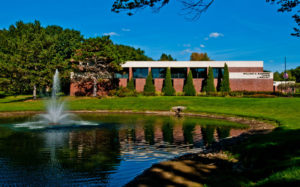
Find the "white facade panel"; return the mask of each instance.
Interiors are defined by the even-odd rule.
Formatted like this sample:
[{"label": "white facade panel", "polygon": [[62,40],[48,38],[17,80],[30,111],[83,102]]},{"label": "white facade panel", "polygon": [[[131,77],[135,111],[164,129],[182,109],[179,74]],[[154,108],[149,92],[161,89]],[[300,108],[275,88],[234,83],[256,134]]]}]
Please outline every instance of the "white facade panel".
[{"label": "white facade panel", "polygon": [[229,73],[229,78],[232,79],[273,79],[273,73],[271,72],[231,72],[233,73]]},{"label": "white facade panel", "polygon": [[121,66],[124,68],[130,68],[128,67],[141,68],[151,67],[156,68],[154,67],[161,68],[168,68],[166,67],[175,68],[182,68],[189,67],[193,68],[210,67],[220,67],[218,68],[224,67],[225,63],[230,67],[263,67],[263,61],[127,61],[126,63]]}]

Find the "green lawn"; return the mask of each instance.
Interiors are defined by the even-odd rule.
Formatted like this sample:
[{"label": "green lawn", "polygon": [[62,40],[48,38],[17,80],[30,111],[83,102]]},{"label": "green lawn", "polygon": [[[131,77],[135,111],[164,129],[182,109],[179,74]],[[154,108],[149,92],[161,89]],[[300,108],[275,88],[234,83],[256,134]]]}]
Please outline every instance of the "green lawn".
[{"label": "green lawn", "polygon": [[[102,99],[83,97],[84,98],[66,97],[64,99],[69,101],[67,106],[71,110],[99,110],[103,109],[112,110],[132,110],[136,111],[153,110],[170,110],[172,106],[178,106],[176,105],[186,106],[188,112],[198,112],[213,113],[235,115],[261,118],[266,119],[276,120],[284,127],[291,129],[296,129],[300,128],[300,117],[299,113],[300,105],[300,98],[235,98],[213,97],[188,97],[178,96],[176,97],[137,97],[115,98],[108,98]],[[45,100],[30,101],[18,101],[23,97],[17,97],[15,102],[11,96],[10,98],[0,99],[0,111],[30,111],[43,110],[44,108]]]},{"label": "green lawn", "polygon": [[[179,105],[188,107],[186,111],[198,113],[211,113],[252,117],[277,121],[281,125],[273,132],[266,135],[256,135],[252,137],[247,141],[241,144],[231,147],[226,150],[236,156],[243,164],[251,169],[237,176],[232,176],[237,180],[231,185],[246,186],[273,186],[285,184],[296,185],[300,184],[300,98],[235,98],[227,97],[188,97],[179,96],[175,97],[138,97],[116,98],[106,98],[102,99],[83,97],[84,98],[66,97],[63,99],[68,100],[68,108],[71,110],[99,110],[103,109],[110,110],[132,110],[136,111],[155,110],[170,110],[171,107]],[[29,101],[24,100],[27,96],[21,96],[17,98],[10,97],[0,100],[0,111],[22,111],[43,110],[44,106],[45,100]],[[214,183],[219,179],[213,179]]]}]

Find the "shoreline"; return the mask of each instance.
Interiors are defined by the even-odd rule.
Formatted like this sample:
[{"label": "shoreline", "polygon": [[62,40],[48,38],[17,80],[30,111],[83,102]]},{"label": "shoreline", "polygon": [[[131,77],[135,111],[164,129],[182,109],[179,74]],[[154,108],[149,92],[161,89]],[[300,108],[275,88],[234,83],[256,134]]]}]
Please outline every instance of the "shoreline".
[{"label": "shoreline", "polygon": [[[250,126],[249,127],[247,131],[247,132],[253,130],[268,130],[273,129],[279,126],[278,122],[274,120],[262,119],[258,119],[254,117],[248,117],[233,115],[227,115],[203,113],[183,112],[181,114],[182,117],[194,117],[207,118],[223,120],[234,122],[246,125]],[[123,115],[130,114],[151,115],[164,116],[175,116],[175,112],[171,111],[143,111],[123,110],[76,110],[72,111],[66,111],[68,112],[78,114],[119,114]],[[3,118],[19,117],[39,114],[46,113],[43,111],[15,111],[11,112],[0,112],[0,119]]]}]

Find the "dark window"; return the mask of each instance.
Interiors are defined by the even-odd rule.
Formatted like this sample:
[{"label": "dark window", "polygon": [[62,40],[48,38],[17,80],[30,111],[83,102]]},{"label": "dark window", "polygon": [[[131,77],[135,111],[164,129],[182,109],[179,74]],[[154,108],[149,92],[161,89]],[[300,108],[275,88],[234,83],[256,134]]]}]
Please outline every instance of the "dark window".
[{"label": "dark window", "polygon": [[147,78],[148,74],[148,68],[133,68],[133,78]]},{"label": "dark window", "polygon": [[151,70],[153,78],[165,78],[166,74],[166,68],[152,68]]},{"label": "dark window", "polygon": [[213,68],[214,79],[215,78],[222,78],[224,73],[224,68]]},{"label": "dark window", "polygon": [[129,69],[128,68],[124,68],[123,70],[116,73],[115,74],[115,78],[128,78],[129,76]]},{"label": "dark window", "polygon": [[171,68],[171,77],[174,78],[186,78],[187,74],[187,68]]},{"label": "dark window", "polygon": [[191,68],[191,73],[192,71],[193,78],[206,78],[207,74],[207,69],[205,68]]}]

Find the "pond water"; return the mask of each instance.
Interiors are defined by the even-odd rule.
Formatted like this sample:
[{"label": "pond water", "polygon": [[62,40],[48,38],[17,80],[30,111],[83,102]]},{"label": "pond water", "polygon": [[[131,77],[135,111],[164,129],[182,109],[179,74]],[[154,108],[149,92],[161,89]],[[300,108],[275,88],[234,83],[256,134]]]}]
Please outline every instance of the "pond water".
[{"label": "pond water", "polygon": [[93,185],[100,186],[123,186],[153,164],[173,158],[188,153],[200,152],[204,147],[214,141],[231,136],[236,136],[244,132],[247,127],[236,123],[221,120],[191,117],[179,118],[167,116],[129,115],[112,115],[102,114],[100,115],[85,115],[80,117],[84,120],[87,120],[99,124],[91,126],[79,126],[75,124],[70,126],[46,126],[43,128],[36,129],[21,127],[15,124],[30,120],[26,117],[10,119],[1,119],[0,126],[0,185],[45,186],[67,186],[75,184],[79,186]]}]

